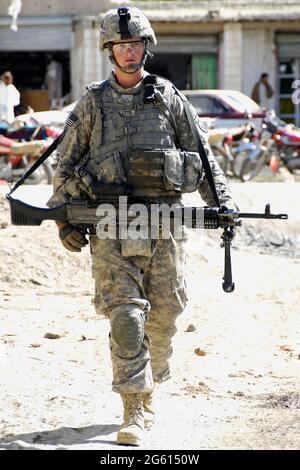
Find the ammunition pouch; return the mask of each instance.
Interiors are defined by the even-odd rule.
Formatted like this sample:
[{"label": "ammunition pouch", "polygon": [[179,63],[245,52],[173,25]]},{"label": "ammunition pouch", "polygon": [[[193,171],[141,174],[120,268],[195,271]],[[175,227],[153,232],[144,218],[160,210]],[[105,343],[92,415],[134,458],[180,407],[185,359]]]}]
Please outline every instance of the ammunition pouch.
[{"label": "ammunition pouch", "polygon": [[129,172],[130,184],[135,190],[145,188],[161,191],[165,194],[169,192],[175,194],[196,191],[199,185],[202,177],[202,165],[200,157],[197,152],[188,152],[175,149],[165,149],[167,150],[149,151],[138,150],[130,152],[128,157],[129,161]]},{"label": "ammunition pouch", "polygon": [[[175,149],[165,149],[163,150],[135,150],[131,151],[125,156],[121,155],[120,152],[115,152],[110,155],[92,159],[88,157],[83,163],[76,166],[75,171],[76,175],[95,197],[103,195],[138,195],[147,197],[151,194],[154,196],[177,196],[183,193],[196,191],[199,186],[202,176],[202,164],[198,152],[188,152]],[[126,174],[123,168],[126,167]]]},{"label": "ammunition pouch", "polygon": [[202,171],[202,164],[201,159],[198,152],[190,152],[184,151],[184,185],[183,192],[187,193],[196,191],[198,189],[199,185],[202,180],[203,176]]},{"label": "ammunition pouch", "polygon": [[119,152],[115,152],[111,155],[106,156],[99,159],[87,159],[85,156],[85,162],[81,165],[77,165],[75,168],[76,175],[95,197],[103,195],[130,195],[133,191],[127,183],[127,181]]}]

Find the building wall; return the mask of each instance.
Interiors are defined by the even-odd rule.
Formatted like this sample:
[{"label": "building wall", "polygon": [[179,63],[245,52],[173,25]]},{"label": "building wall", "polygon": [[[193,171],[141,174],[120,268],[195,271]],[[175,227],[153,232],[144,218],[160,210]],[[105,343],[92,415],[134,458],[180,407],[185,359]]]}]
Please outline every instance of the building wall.
[{"label": "building wall", "polygon": [[75,46],[71,52],[71,71],[72,93],[72,99],[76,100],[81,96],[85,89],[87,84],[96,81],[100,81],[107,78],[110,68],[110,63],[106,54],[99,51],[99,29],[97,23],[91,20],[86,19],[75,23]]},{"label": "building wall", "polygon": [[[249,96],[250,96],[254,85],[259,79],[262,72],[269,73],[269,82],[274,90],[276,87],[277,66],[274,39],[275,33],[273,28],[267,28],[263,26],[243,30],[243,56],[242,79],[242,84],[241,91]],[[272,106],[275,107],[275,94],[272,99]]]},{"label": "building wall", "polygon": [[[276,50],[274,43],[275,31],[300,31],[300,21],[247,22],[241,23],[236,22],[222,23],[221,19],[209,22],[196,21],[192,22],[158,21],[157,19],[152,23],[157,35],[181,35],[219,34],[220,40],[218,51],[218,87],[236,89],[250,95],[254,84],[258,79],[261,73],[265,71],[269,73],[271,85],[276,88],[277,73]],[[49,17],[52,21],[56,17],[69,16],[74,20],[74,30],[75,44],[71,51],[71,70],[72,96],[75,100],[81,95],[88,83],[106,78],[111,68],[110,64],[105,54],[100,53],[98,49],[98,41],[99,27],[96,17],[100,12],[122,4],[122,0],[43,0],[23,0],[22,4],[21,17]],[[0,17],[7,19],[7,9],[10,4],[10,0],[0,0]]]},{"label": "building wall", "polygon": [[240,91],[242,87],[242,63],[243,59],[242,40],[243,38],[242,23],[224,23],[223,42],[223,65],[224,69],[223,74],[223,87],[227,89],[238,90]]},{"label": "building wall", "polygon": [[[21,16],[54,16],[77,15],[81,16],[98,15],[99,11],[104,11],[112,7],[113,1],[107,0],[44,0],[42,1],[38,0],[23,0],[22,3]],[[7,15],[7,10],[11,0],[1,0],[0,5],[0,16],[4,16]]]}]

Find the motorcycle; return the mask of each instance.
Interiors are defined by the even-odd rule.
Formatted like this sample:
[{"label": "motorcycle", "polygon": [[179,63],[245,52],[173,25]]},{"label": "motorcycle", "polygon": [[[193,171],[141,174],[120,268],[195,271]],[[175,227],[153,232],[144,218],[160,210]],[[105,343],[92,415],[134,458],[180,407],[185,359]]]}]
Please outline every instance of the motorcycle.
[{"label": "motorcycle", "polygon": [[239,156],[244,154],[244,153],[249,147],[249,143],[252,138],[255,127],[250,123],[246,124],[235,128],[228,129],[224,128],[209,129],[209,140],[213,153],[221,168],[226,175],[239,177],[240,171],[240,163]]},{"label": "motorcycle", "polygon": [[[277,152],[277,164],[281,160],[288,170],[293,174],[300,173],[300,130],[290,125],[283,126],[279,126],[273,136],[273,138]],[[274,172],[276,170],[276,159],[270,161],[270,165]]]},{"label": "motorcycle", "polygon": [[300,131],[293,126],[287,124],[278,118],[273,110],[270,110],[263,121],[260,137],[257,141],[252,143],[252,147],[242,163],[240,173],[240,177],[242,181],[247,181],[251,180],[258,175],[262,168],[267,164],[275,174],[282,164],[293,174],[300,172]]},{"label": "motorcycle", "polygon": [[0,120],[0,135],[16,140],[20,141],[41,140],[47,140],[49,137],[53,140],[60,135],[61,129],[48,125],[47,126],[37,121],[33,118],[30,118],[28,122],[23,122],[17,118],[13,123],[9,123],[4,120]]},{"label": "motorcycle", "polygon": [[233,139],[233,142],[231,146],[232,162],[233,172],[236,177],[240,178],[241,167],[243,163],[253,149],[257,147],[255,143],[259,136],[258,132],[253,122],[249,122],[244,125],[243,131]]},{"label": "motorcycle", "polygon": [[230,150],[230,145],[232,142],[232,136],[227,129],[218,128],[216,129],[209,129],[209,143],[215,158],[225,175],[229,170],[231,163],[232,156]]},{"label": "motorcycle", "polygon": [[[37,160],[44,150],[48,147],[48,143],[42,140],[36,140],[28,142],[16,142],[13,140],[0,134],[0,178],[9,182],[9,183],[17,181],[30,166]],[[47,160],[26,180],[27,184],[38,184],[44,180],[47,184],[52,184],[53,172],[51,162]]]}]

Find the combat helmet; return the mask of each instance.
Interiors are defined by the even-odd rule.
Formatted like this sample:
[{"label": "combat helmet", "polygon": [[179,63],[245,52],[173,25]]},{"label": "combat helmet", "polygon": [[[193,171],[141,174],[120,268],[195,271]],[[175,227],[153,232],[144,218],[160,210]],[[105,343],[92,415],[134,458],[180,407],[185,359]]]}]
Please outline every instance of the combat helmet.
[{"label": "combat helmet", "polygon": [[113,43],[128,39],[139,37],[145,42],[145,52],[139,68],[143,66],[145,63],[147,56],[152,56],[147,50],[148,43],[157,44],[155,34],[148,19],[142,11],[135,7],[121,7],[117,9],[109,10],[101,22],[100,31],[100,50],[108,49],[110,60],[117,66],[122,69],[116,61],[113,54],[112,49]]}]

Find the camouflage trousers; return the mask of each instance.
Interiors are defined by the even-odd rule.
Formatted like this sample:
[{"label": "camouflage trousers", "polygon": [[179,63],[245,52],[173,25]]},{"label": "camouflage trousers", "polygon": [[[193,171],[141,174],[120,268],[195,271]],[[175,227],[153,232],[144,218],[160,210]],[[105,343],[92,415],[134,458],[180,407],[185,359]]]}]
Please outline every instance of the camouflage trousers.
[{"label": "camouflage trousers", "polygon": [[146,392],[153,390],[153,380],[160,382],[168,379],[170,374],[168,361],[172,353],[172,337],[176,331],[175,323],[178,316],[185,308],[187,301],[185,279],[185,251],[184,246],[188,236],[184,235],[181,240],[175,240],[172,236],[168,239],[153,240],[151,256],[122,256],[122,240],[102,240],[94,236],[90,237],[93,276],[95,280],[95,307],[98,314],[104,314],[112,323],[113,310],[123,308],[127,312],[131,304],[133,309],[140,308],[145,317],[145,333],[139,353],[132,358],[120,357],[110,335],[110,346],[113,371],[113,391],[120,393]]}]

